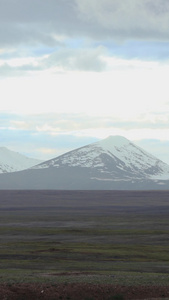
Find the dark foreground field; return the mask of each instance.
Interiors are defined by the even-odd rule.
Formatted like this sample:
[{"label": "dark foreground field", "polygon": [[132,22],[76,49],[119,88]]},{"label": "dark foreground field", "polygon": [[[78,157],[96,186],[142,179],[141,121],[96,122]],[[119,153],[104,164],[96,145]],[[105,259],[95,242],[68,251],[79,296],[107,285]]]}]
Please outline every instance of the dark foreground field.
[{"label": "dark foreground field", "polygon": [[169,299],[169,192],[165,191],[125,191],[19,191],[0,191],[0,299],[31,299],[70,299],[74,300],[111,299],[136,299],[155,298],[159,297]]}]

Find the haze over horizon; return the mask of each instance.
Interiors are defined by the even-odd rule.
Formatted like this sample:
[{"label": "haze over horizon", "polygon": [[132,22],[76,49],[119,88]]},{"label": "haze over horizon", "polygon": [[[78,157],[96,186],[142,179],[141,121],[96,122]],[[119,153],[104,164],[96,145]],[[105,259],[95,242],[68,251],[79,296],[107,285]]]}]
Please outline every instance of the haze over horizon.
[{"label": "haze over horizon", "polygon": [[168,79],[169,67],[169,2],[162,0],[127,0],[123,1],[113,0],[63,0],[59,1],[51,0],[24,1],[0,0],[0,100],[0,145],[32,157],[46,160],[57,156],[68,151],[105,138],[110,135],[120,135],[125,137],[169,164],[169,99]]}]

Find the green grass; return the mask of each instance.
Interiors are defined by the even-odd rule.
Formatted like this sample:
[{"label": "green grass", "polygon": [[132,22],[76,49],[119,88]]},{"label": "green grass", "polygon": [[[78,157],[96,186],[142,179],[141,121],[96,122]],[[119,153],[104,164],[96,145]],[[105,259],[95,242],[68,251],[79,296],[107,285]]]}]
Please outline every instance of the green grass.
[{"label": "green grass", "polygon": [[14,235],[23,234],[21,233],[32,235],[39,235],[37,236],[44,235],[61,235],[65,234],[81,236],[93,236],[110,236],[114,235],[123,236],[123,235],[128,236],[149,235],[151,236],[156,235],[167,235],[169,234],[169,230],[164,229],[166,230],[155,229],[157,230],[149,229],[115,229],[94,228],[75,228],[77,227],[71,228],[55,228],[51,227],[47,228],[39,228],[15,226],[16,227],[6,226],[0,228],[0,235],[12,234]]},{"label": "green grass", "polygon": [[[84,274],[86,271],[96,275],[91,279],[99,282],[103,280],[102,276],[104,275],[109,282],[116,282],[111,277],[112,274],[118,274],[117,279],[119,278],[119,274],[128,273],[128,275],[137,273],[148,274],[161,274],[166,277],[169,271],[169,246],[149,245],[126,245],[124,244],[116,245],[105,244],[69,242],[56,243],[53,241],[12,241],[10,242],[1,244],[0,253],[0,258],[1,272],[0,281],[2,281],[6,278],[13,278],[17,279],[17,273],[19,280],[20,274],[24,273],[22,279],[27,277],[27,280],[35,280],[31,277],[37,277],[36,280],[43,279],[43,274],[51,274],[51,276],[47,276],[47,281],[53,274],[58,274],[68,272],[78,272]],[[68,275],[68,279],[63,276],[61,281],[70,279]],[[59,280],[57,276],[54,280]],[[42,274],[37,276],[34,274]],[[80,278],[84,280],[84,276]],[[77,280],[77,275],[74,279]]]}]

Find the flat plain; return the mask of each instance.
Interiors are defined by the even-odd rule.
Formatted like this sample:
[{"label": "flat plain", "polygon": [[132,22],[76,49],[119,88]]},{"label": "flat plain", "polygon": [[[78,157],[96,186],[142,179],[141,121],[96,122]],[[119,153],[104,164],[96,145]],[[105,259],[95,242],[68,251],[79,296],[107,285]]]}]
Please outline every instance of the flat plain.
[{"label": "flat plain", "polygon": [[0,283],[17,284],[26,283],[71,284],[75,283],[106,284],[129,286],[169,286],[169,191],[52,191],[0,191]]}]

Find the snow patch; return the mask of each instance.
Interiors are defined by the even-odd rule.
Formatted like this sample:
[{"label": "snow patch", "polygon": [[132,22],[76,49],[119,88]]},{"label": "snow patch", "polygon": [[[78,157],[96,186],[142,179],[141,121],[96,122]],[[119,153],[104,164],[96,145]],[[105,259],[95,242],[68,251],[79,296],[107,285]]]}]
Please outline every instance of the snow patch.
[{"label": "snow patch", "polygon": [[39,164],[40,160],[29,158],[19,153],[12,151],[5,147],[0,147],[0,173],[5,173],[19,171],[26,169],[27,169],[38,164]]},{"label": "snow patch", "polygon": [[72,167],[89,168],[94,171],[100,172],[100,180],[103,180],[101,174],[105,173],[112,180],[123,178],[143,179],[169,179],[169,166],[163,162],[134,144],[125,138],[120,136],[111,136],[101,141],[96,142],[69,152],[56,158],[41,164],[38,166],[34,167],[34,169],[40,169],[52,167],[60,168],[61,167]]}]

